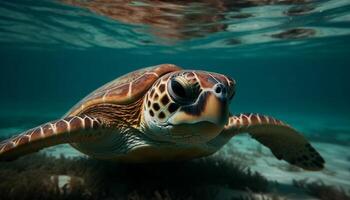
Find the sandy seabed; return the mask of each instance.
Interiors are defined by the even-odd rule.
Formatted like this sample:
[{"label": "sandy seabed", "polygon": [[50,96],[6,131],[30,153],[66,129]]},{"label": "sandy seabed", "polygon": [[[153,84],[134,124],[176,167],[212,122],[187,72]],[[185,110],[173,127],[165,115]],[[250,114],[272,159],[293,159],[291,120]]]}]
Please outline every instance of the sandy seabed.
[{"label": "sandy seabed", "polygon": [[[68,145],[61,145],[49,148],[35,154],[21,158],[13,162],[0,163],[0,199],[130,199],[134,200],[143,199],[265,199],[327,199],[332,200],[349,199],[350,177],[350,144],[348,127],[329,128],[329,120],[322,124],[322,119],[316,120],[317,124],[302,124],[303,118],[292,118],[288,121],[299,125],[298,129],[305,133],[315,132],[319,134],[306,134],[312,144],[322,155],[326,161],[325,169],[319,172],[309,172],[290,165],[283,161],[277,160],[268,149],[246,135],[236,136],[218,152],[211,156],[186,162],[142,164],[128,165],[91,159],[77,151]],[[332,134],[319,133],[323,130]]]}]

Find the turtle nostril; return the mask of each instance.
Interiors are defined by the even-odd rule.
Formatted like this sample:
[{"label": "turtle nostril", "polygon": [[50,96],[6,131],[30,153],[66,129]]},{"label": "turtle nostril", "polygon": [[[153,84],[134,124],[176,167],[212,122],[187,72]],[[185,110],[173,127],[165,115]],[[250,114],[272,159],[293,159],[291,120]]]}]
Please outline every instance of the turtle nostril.
[{"label": "turtle nostril", "polygon": [[227,93],[225,92],[227,92],[225,87],[222,88],[222,93],[225,94]]}]

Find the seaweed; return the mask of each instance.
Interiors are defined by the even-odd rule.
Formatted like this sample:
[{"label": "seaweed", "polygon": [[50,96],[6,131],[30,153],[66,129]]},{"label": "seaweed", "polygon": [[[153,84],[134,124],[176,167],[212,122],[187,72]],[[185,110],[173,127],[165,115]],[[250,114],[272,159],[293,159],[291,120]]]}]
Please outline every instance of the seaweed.
[{"label": "seaweed", "polygon": [[300,168],[296,166],[292,165],[288,163],[278,163],[274,164],[268,164],[271,166],[277,167],[278,169],[288,172],[303,172],[303,169]]},{"label": "seaweed", "polygon": [[[230,155],[230,159],[235,163],[239,163],[242,166],[247,166],[245,167],[251,166],[256,164],[256,159],[251,156],[250,156],[246,153],[239,151],[235,145],[231,143],[227,143],[224,148],[224,149],[227,153],[227,155]],[[252,154],[257,157],[259,157],[262,155],[256,155],[257,153]],[[221,151],[217,153],[222,153],[222,151]]]},{"label": "seaweed", "polygon": [[[186,162],[153,163],[145,164],[122,164],[114,162],[102,161],[82,157],[72,158],[67,158],[62,155],[58,158],[41,153],[36,153],[19,159],[12,162],[0,162],[0,199],[8,199],[12,200],[25,199],[136,199],[214,199],[218,192],[218,188],[226,188],[244,191],[248,189],[254,192],[266,192],[268,189],[268,182],[264,177],[257,173],[252,171],[246,166],[238,163],[235,157],[224,159],[219,153],[209,157]],[[62,178],[69,179],[62,183]]]},{"label": "seaweed", "polygon": [[247,193],[243,194],[245,195],[241,195],[238,197],[230,199],[232,200],[283,200],[285,199],[275,194],[255,194],[250,190],[248,188]]},{"label": "seaweed", "polygon": [[342,188],[329,185],[326,185],[322,180],[309,182],[308,181],[307,179],[303,179],[303,180],[296,181],[298,180],[293,180],[293,185],[306,191],[309,195],[313,196],[322,200],[350,200],[350,190],[346,191]]}]

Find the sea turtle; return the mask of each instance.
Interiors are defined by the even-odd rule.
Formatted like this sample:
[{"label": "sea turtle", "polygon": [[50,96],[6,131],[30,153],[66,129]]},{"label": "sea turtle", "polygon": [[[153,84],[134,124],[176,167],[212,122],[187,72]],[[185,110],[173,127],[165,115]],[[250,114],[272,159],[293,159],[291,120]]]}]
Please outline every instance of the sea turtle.
[{"label": "sea turtle", "polygon": [[192,70],[183,70],[178,66],[170,64],[163,64],[138,70],[125,75],[103,86],[90,94],[71,109],[63,118],[46,123],[0,143],[0,160],[12,160],[26,154],[37,151],[43,148],[60,144],[68,143],[81,152],[97,159],[114,160],[122,162],[140,162],[186,160],[209,155],[215,152],[228,142],[232,136],[247,132],[255,139],[270,149],[275,157],[307,170],[322,170],[325,162],[321,156],[302,135],[288,125],[274,118],[258,114],[247,114],[231,115],[229,111],[229,104],[235,93],[235,81],[227,76],[211,72]]}]

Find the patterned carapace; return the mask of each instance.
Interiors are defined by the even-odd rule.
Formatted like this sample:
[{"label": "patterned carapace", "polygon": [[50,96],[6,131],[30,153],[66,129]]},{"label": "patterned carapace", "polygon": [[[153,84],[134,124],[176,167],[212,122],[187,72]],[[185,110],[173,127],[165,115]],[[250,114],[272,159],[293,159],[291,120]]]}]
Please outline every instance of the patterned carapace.
[{"label": "patterned carapace", "polygon": [[227,76],[211,72],[192,70],[182,70],[178,66],[170,64],[164,64],[135,71],[121,77],[103,86],[90,94],[70,110],[63,118],[46,123],[0,143],[0,160],[12,160],[32,152],[51,146],[68,143],[83,153],[95,158],[128,162],[146,162],[155,161],[186,160],[209,155],[217,151],[234,136],[241,133],[248,133],[259,142],[269,148],[275,157],[307,170],[322,170],[325,162],[321,156],[303,136],[290,126],[272,117],[256,114],[245,114],[229,115],[229,104],[235,93],[236,82]]}]

